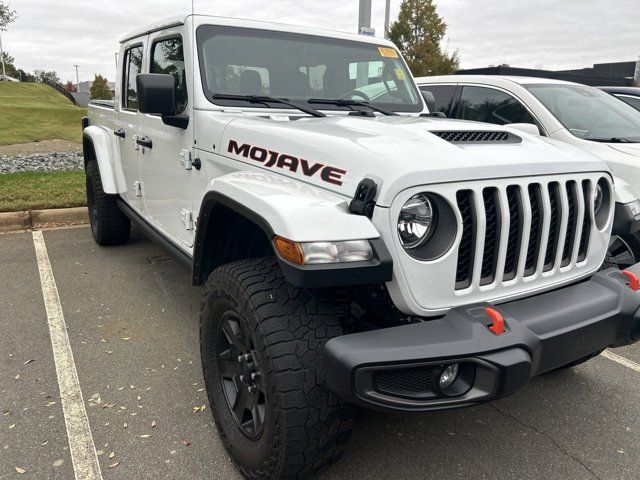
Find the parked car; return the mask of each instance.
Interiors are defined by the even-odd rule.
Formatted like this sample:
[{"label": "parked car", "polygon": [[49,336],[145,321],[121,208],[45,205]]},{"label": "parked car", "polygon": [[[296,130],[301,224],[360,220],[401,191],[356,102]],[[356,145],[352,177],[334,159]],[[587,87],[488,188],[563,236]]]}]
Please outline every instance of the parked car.
[{"label": "parked car", "polygon": [[242,474],[251,479],[304,478],[339,460],[354,424],[355,406],[402,412],[419,412],[472,405],[509,395],[534,376],[585,361],[607,348],[635,343],[640,337],[640,263],[623,273],[616,269],[601,270],[613,224],[613,181],[608,166],[597,158],[506,127],[431,118],[404,60],[392,43],[381,39],[286,25],[189,15],[139,29],[121,40],[115,102],[93,102],[83,123],[83,145],[91,231],[98,245],[122,244],[128,240],[132,221],[192,270],[193,283],[202,287],[200,326],[203,371],[213,415],[224,446]]},{"label": "parked car", "polygon": [[636,110],[640,110],[640,87],[596,87],[608,93],[630,105],[636,109]]},{"label": "parked car", "polygon": [[7,75],[0,75],[0,82],[19,82],[19,80],[14,78]]},{"label": "parked car", "polygon": [[422,92],[430,92],[435,100],[434,109],[451,118],[507,125],[575,146],[609,163],[615,176],[616,218],[607,264],[614,264],[623,269],[640,260],[640,204],[638,200],[640,191],[640,113],[629,106],[594,88],[574,83],[543,78],[473,75],[455,75],[416,78]]}]

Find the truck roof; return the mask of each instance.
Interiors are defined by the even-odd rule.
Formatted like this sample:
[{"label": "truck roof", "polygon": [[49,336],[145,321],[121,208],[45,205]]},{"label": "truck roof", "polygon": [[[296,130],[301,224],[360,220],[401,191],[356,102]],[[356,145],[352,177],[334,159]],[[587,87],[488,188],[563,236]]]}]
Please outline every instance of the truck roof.
[{"label": "truck roof", "polygon": [[387,45],[396,48],[393,43],[385,39],[326,29],[299,26],[288,24],[255,20],[195,14],[183,14],[158,21],[141,28],[128,33],[120,41],[121,44],[130,40],[163,29],[183,25],[189,17],[193,17],[196,24],[208,24],[280,31],[289,32],[350,40],[379,45]]},{"label": "truck roof", "polygon": [[512,76],[501,75],[461,74],[459,75],[448,75],[425,77],[420,77],[416,78],[417,84],[434,82],[441,83],[455,83],[466,82],[489,83],[511,82],[522,85],[541,84],[570,84],[577,85],[576,83],[555,79],[540,77]]}]

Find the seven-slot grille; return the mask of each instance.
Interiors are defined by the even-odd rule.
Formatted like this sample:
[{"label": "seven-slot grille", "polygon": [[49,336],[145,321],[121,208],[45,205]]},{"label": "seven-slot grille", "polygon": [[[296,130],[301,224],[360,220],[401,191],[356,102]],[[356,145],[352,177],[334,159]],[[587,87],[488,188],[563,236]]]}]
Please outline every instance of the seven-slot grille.
[{"label": "seven-slot grille", "polygon": [[489,285],[495,282],[505,282],[518,278],[525,278],[541,272],[547,272],[555,268],[572,267],[586,259],[592,227],[591,198],[594,185],[592,180],[571,179],[563,181],[536,182],[512,185],[459,190],[455,196],[462,219],[462,233],[458,253],[456,276],[456,290],[463,290],[473,286]]}]

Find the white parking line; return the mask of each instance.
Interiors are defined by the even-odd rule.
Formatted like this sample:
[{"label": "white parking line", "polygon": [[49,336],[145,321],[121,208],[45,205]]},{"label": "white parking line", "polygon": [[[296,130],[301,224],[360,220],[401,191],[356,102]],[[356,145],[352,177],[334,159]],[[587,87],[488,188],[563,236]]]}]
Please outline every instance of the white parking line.
[{"label": "white parking line", "polygon": [[608,359],[620,364],[635,371],[640,373],[640,365],[624,357],[618,355],[609,351],[610,350],[605,350],[601,355]]},{"label": "white parking line", "polygon": [[33,236],[43,295],[47,316],[57,376],[67,433],[76,480],[103,480],[89,424],[68,335],[58,291],[53,274],[42,231],[34,231]]}]

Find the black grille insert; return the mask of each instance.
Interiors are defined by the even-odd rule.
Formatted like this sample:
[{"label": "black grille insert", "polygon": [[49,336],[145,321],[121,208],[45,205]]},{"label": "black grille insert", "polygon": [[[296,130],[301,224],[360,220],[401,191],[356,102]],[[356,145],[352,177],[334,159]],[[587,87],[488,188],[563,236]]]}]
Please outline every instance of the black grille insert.
[{"label": "black grille insert", "polygon": [[483,199],[485,210],[486,226],[484,247],[481,272],[481,285],[489,284],[493,282],[495,273],[498,255],[498,251],[502,225],[500,211],[498,190],[493,187],[483,189]]},{"label": "black grille insert", "polygon": [[531,209],[531,224],[529,241],[525,264],[524,276],[528,276],[533,275],[536,271],[542,237],[543,215],[544,217],[541,189],[540,184],[530,184],[528,187],[528,192]]},{"label": "black grille insert", "polygon": [[471,283],[473,271],[473,264],[475,252],[476,236],[476,225],[474,201],[472,191],[468,190],[462,190],[457,192],[456,198],[458,206],[462,219],[462,235],[458,253],[456,277],[456,289],[461,289],[468,288]]},{"label": "black grille insert", "polygon": [[544,272],[553,269],[555,262],[561,225],[562,206],[560,198],[559,184],[557,182],[553,182],[548,185],[550,208],[550,222],[548,240],[545,256],[544,265]]},{"label": "black grille insert", "polygon": [[520,252],[520,245],[522,240],[523,226],[523,210],[521,194],[518,186],[512,185],[507,188],[507,197],[509,209],[510,222],[503,280],[510,280],[516,277]]},{"label": "black grille insert", "polygon": [[571,181],[566,183],[568,207],[568,218],[566,234],[563,249],[561,265],[564,267],[570,263],[577,229],[578,215],[578,203],[576,187],[576,181]]},{"label": "black grille insert", "polygon": [[582,225],[582,228],[579,245],[577,261],[580,262],[585,260],[587,252],[591,228],[592,224],[591,219],[591,200],[590,202],[591,194],[591,182],[585,179],[582,183],[582,191],[584,202],[584,217]]}]

